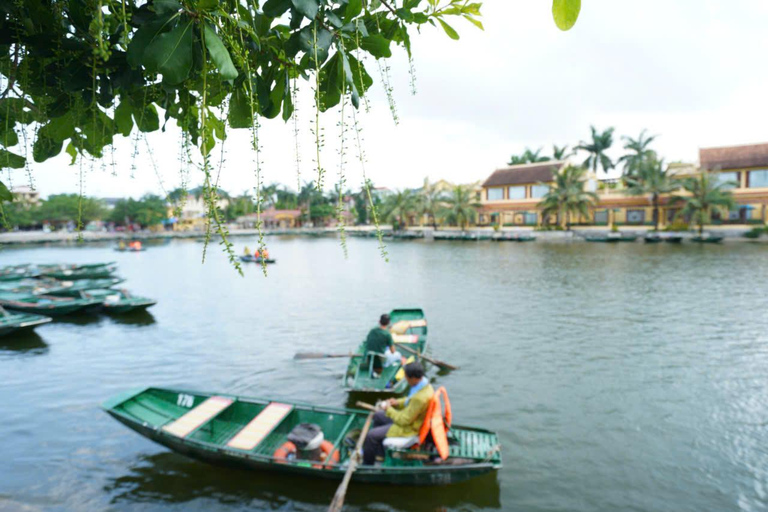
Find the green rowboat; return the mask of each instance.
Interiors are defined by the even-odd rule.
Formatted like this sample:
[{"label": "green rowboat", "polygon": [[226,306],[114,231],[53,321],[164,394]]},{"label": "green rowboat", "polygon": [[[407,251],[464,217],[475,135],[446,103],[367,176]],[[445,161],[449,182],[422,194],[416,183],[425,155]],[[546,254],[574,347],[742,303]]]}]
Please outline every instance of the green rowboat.
[{"label": "green rowboat", "polygon": [[74,297],[81,297],[81,292],[93,289],[103,289],[110,288],[125,281],[125,279],[114,277],[99,279],[83,279],[72,281],[62,281],[53,279],[42,281],[53,287],[59,285],[61,289],[52,288],[46,293],[50,295]]},{"label": "green rowboat", "polygon": [[53,319],[49,317],[40,315],[24,313],[16,313],[7,311],[0,306],[0,337],[23,330],[28,330],[33,329],[38,326],[49,322]]},{"label": "green rowboat", "polygon": [[609,243],[628,242],[634,242],[638,239],[636,235],[595,235],[589,236],[589,235],[584,237],[587,242]]},{"label": "green rowboat", "polygon": [[156,304],[156,301],[143,297],[135,297],[125,290],[103,289],[89,289],[81,292],[81,297],[87,299],[96,299],[102,302],[102,311],[108,313],[121,314],[144,310]]},{"label": "green rowboat", "polygon": [[[356,353],[361,355],[351,357],[344,380],[344,387],[351,392],[379,393],[388,394],[403,394],[407,388],[407,382],[400,371],[402,364],[397,363],[383,369],[380,375],[373,374],[373,361],[374,355],[365,354],[365,341],[362,341]],[[427,329],[425,316],[422,309],[397,309],[390,312],[391,326],[396,347],[405,347],[423,354],[427,349]],[[400,352],[407,360],[413,355],[402,348]],[[398,324],[402,326],[410,325],[411,323],[415,326],[402,329],[398,329]],[[402,334],[393,334],[398,331],[402,331]]]},{"label": "green rowboat", "polygon": [[[355,432],[361,430],[369,412],[360,410],[316,406],[300,403],[277,402],[261,399],[160,388],[142,388],[124,393],[109,399],[100,406],[115,419],[142,435],[178,453],[214,464],[328,479],[341,480],[345,473]],[[352,474],[352,481],[381,484],[404,485],[444,485],[458,483],[499,469],[503,464],[497,435],[489,430],[455,425],[449,431],[449,457],[442,462],[432,448],[423,447],[421,451],[406,449],[388,449],[381,465],[370,466],[362,465]],[[328,456],[313,460],[282,458],[279,451],[287,441],[287,434],[299,423],[311,423],[320,426],[329,445]]]},{"label": "green rowboat", "polygon": [[8,292],[0,292],[0,306],[17,311],[35,314],[40,314],[48,316],[61,316],[78,312],[100,305],[102,301],[95,299],[81,299],[43,295],[44,296],[37,295],[19,294]]},{"label": "green rowboat", "polygon": [[724,240],[724,236],[716,236],[710,235],[708,236],[695,236],[691,238],[691,241],[695,243],[710,244],[716,244],[720,243]]}]

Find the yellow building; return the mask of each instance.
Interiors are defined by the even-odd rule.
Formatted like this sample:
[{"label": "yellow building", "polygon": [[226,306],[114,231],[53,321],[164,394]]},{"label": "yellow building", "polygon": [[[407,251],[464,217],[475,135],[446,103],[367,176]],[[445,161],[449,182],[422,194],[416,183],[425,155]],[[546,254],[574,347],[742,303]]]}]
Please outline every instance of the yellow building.
[{"label": "yellow building", "polygon": [[[667,170],[678,179],[695,176],[702,172],[714,172],[720,182],[734,182],[738,185],[730,190],[739,207],[732,211],[716,211],[712,213],[712,224],[742,226],[765,223],[768,219],[768,143],[700,149],[699,165],[682,163],[670,164]],[[479,219],[479,225],[528,226],[541,225],[541,220],[538,204],[549,189],[553,172],[559,172],[568,162],[545,162],[513,166],[497,170],[484,182]],[[588,173],[585,189],[598,193],[599,201],[586,218],[572,220],[572,225],[611,226],[654,226],[653,209],[650,197],[627,195],[621,179],[596,181],[594,174]],[[664,196],[660,202],[659,224],[662,228],[679,218],[679,214],[682,204],[670,204],[670,196]]]}]

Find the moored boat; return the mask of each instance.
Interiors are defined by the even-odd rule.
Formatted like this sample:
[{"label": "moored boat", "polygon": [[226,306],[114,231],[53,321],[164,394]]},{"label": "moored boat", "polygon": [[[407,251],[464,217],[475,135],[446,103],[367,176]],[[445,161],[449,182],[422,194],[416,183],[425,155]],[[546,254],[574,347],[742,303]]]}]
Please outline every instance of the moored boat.
[{"label": "moored boat", "polygon": [[698,236],[692,236],[691,241],[695,243],[710,244],[715,244],[720,243],[724,240],[723,236],[710,235]]},{"label": "moored boat", "polygon": [[54,267],[41,269],[41,276],[64,280],[94,279],[111,278],[117,267],[113,264],[100,264],[94,265],[71,266],[70,268],[60,268]]},{"label": "moored boat", "polygon": [[102,289],[89,289],[81,292],[81,297],[88,299],[98,299],[102,304],[102,312],[121,314],[137,311],[144,310],[156,304],[156,301],[143,297],[134,296],[126,290]]},{"label": "moored boat", "polygon": [[53,321],[50,317],[34,314],[10,312],[0,306],[0,337],[23,330],[33,329],[38,326]]},{"label": "moored boat", "polygon": [[9,292],[0,292],[0,306],[5,308],[28,313],[39,314],[50,316],[61,316],[78,312],[100,305],[101,301],[94,299],[83,299],[42,295],[20,294]]},{"label": "moored boat", "polygon": [[[394,394],[402,394],[407,390],[407,384],[402,369],[403,363],[395,363],[390,366],[383,368],[381,374],[374,374],[373,369],[373,356],[365,353],[365,340],[358,346],[357,355],[351,357],[344,379],[344,386],[351,392]],[[395,309],[390,312],[391,328],[394,344],[407,362],[414,357],[407,349],[423,354],[427,348],[427,322],[422,309]]]},{"label": "moored boat", "polygon": [[[161,388],[141,388],[112,397],[102,404],[102,408],[115,419],[142,435],[176,452],[207,462],[230,466],[336,480],[343,478],[354,444],[354,436],[362,427],[369,412],[360,410],[316,406],[300,403],[280,402],[222,394],[203,393]],[[379,465],[361,465],[352,475],[352,481],[396,485],[443,485],[456,483],[494,471],[502,467],[501,451],[497,435],[484,429],[454,425],[448,430],[446,457],[440,457],[436,448],[426,441],[416,447],[402,448],[388,447],[385,451],[385,460]],[[318,426],[323,435],[322,452],[311,457],[301,458],[287,436],[300,424],[310,424]]]},{"label": "moored boat", "polygon": [[648,234],[643,238],[645,243],[653,244],[656,243],[661,243],[663,240],[661,236],[657,234]]},{"label": "moored boat", "polygon": [[[86,290],[110,288],[126,280],[116,277],[110,277],[99,279],[81,279],[73,281],[64,281],[53,279],[40,282],[45,283],[50,283],[51,288],[49,288],[46,294],[59,296],[80,297],[82,291]],[[59,289],[54,288],[58,285],[60,285]]]},{"label": "moored boat", "polygon": [[612,234],[606,235],[589,235],[585,236],[585,240],[589,242],[615,243],[620,242],[634,242],[638,239],[636,235]]},{"label": "moored boat", "polygon": [[270,258],[264,259],[260,257],[258,258],[252,255],[241,255],[240,258],[241,261],[246,262],[262,263],[263,262],[268,264],[275,263],[277,259]]}]

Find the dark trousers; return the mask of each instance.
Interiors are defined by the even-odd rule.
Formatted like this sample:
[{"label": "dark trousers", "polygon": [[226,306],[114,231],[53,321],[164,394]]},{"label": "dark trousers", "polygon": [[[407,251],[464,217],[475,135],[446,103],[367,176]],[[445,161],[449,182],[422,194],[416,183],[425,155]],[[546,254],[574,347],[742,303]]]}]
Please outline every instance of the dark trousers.
[{"label": "dark trousers", "polygon": [[368,465],[374,465],[377,456],[384,457],[384,451],[383,442],[386,437],[387,433],[393,422],[393,420],[386,416],[385,411],[379,411],[374,414],[372,422],[372,426],[369,430],[363,445],[363,464]]}]

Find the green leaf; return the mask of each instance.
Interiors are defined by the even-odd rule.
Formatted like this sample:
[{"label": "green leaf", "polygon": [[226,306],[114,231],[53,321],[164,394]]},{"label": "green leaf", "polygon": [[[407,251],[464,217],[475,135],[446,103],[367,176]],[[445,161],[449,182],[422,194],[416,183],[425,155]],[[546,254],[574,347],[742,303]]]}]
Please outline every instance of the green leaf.
[{"label": "green leaf", "polygon": [[134,105],[133,112],[133,116],[137,126],[141,132],[151,132],[159,129],[159,120],[157,110],[153,104],[149,104],[144,106],[138,105],[139,106]]},{"label": "green leaf", "polygon": [[344,83],[343,78],[343,69],[340,60],[340,55],[337,51],[326,63],[320,71],[319,80],[319,94],[321,107],[320,110],[324,112],[338,104],[341,98]]},{"label": "green leaf", "polygon": [[559,29],[566,31],[572,28],[575,24],[579,16],[581,5],[581,0],[553,0],[552,11],[555,23]]},{"label": "green leaf", "polygon": [[11,121],[7,123],[8,128],[6,131],[6,121],[0,116],[0,144],[6,147],[11,147],[16,145],[19,141],[18,136],[14,129],[15,122]]},{"label": "green leaf", "polygon": [[[342,65],[345,84],[349,86],[351,90],[351,99],[353,104],[357,109],[359,106],[359,93],[357,89],[350,64],[342,45],[339,45],[339,53],[342,59]],[[346,87],[343,87],[343,92],[346,92]]]},{"label": "green leaf", "polygon": [[443,29],[450,38],[455,40],[459,40],[459,34],[449,25],[441,19],[437,18],[439,22]]},{"label": "green leaf", "polygon": [[21,156],[11,152],[4,149],[0,149],[0,168],[15,168],[13,169],[23,168],[25,164],[25,159]]},{"label": "green leaf", "polygon": [[286,81],[287,71],[282,71],[275,77],[275,85],[269,95],[269,101],[263,113],[264,117],[271,119],[277,116],[280,112],[283,99],[285,95],[286,85]]},{"label": "green leaf", "polygon": [[468,21],[470,22],[478,28],[482,30],[484,30],[482,23],[478,20],[470,16],[465,16],[464,18]]},{"label": "green leaf", "polygon": [[294,8],[308,19],[313,20],[317,15],[318,9],[318,5],[316,0],[291,0],[292,4]]},{"label": "green leaf", "polygon": [[159,15],[173,14],[181,10],[183,6],[179,2],[175,0],[154,0],[152,5],[155,12]]},{"label": "green leaf", "polygon": [[392,54],[389,46],[390,42],[389,40],[379,34],[375,34],[367,37],[363,37],[360,43],[361,48],[365,50],[378,59],[384,57],[389,58]]},{"label": "green leaf", "polygon": [[176,15],[174,14],[168,14],[144,24],[137,30],[128,46],[127,53],[127,58],[129,65],[133,68],[137,68],[141,66],[146,49],[161,33],[169,28]]},{"label": "green leaf", "polygon": [[219,0],[198,0],[197,5],[197,9],[204,11],[208,11],[216,9],[219,5]]},{"label": "green leaf", "polygon": [[[229,123],[232,128],[250,128],[253,124],[253,119],[250,102],[250,98],[245,83],[241,87],[236,87],[231,96],[229,106],[228,117]],[[255,104],[253,113],[255,115]]]},{"label": "green leaf", "polygon": [[220,75],[226,80],[233,80],[238,76],[238,72],[233,63],[230,55],[220,38],[218,36],[208,24],[205,24],[204,29],[205,44],[210,54],[211,58],[219,70]]},{"label": "green leaf", "polygon": [[163,80],[169,84],[179,84],[187,78],[191,70],[193,57],[193,22],[189,20],[178,24],[172,31],[158,35],[147,47],[142,62],[149,71],[157,71],[163,74]]},{"label": "green leaf", "polygon": [[355,83],[355,87],[360,94],[364,94],[373,84],[373,80],[364,67],[353,55],[347,55],[353,79]]},{"label": "green leaf", "polygon": [[71,142],[67,145],[66,150],[66,152],[71,156],[71,160],[70,165],[74,165],[76,163],[77,155],[78,155],[77,150],[72,142]]},{"label": "green leaf", "polygon": [[41,128],[40,131],[44,133],[44,135],[56,141],[61,142],[71,137],[75,134],[75,121],[73,113],[71,111],[61,116],[51,119],[49,123]]},{"label": "green leaf", "polygon": [[[0,181],[0,201],[4,201],[9,202],[13,201],[14,198],[12,193],[11,192],[4,183]],[[23,163],[22,166],[23,168]]]},{"label": "green leaf", "polygon": [[264,4],[262,9],[264,14],[272,18],[276,18],[280,16],[290,9],[292,4],[291,0],[268,0]]},{"label": "green leaf", "polygon": [[62,141],[57,141],[45,134],[42,127],[38,132],[38,136],[33,145],[33,157],[36,162],[43,162],[50,158],[59,154],[62,147]]},{"label": "green leaf", "polygon": [[362,0],[349,0],[345,9],[343,19],[345,23],[349,22],[361,13],[362,9]]},{"label": "green leaf", "polygon": [[294,106],[292,97],[291,93],[290,78],[287,72],[285,78],[286,83],[285,88],[283,102],[283,108],[282,117],[284,121],[288,121],[291,117],[294,111]]},{"label": "green leaf", "polygon": [[132,109],[128,101],[123,100],[115,110],[114,119],[118,132],[125,136],[129,136],[133,126],[133,121],[131,116],[132,112]]}]

